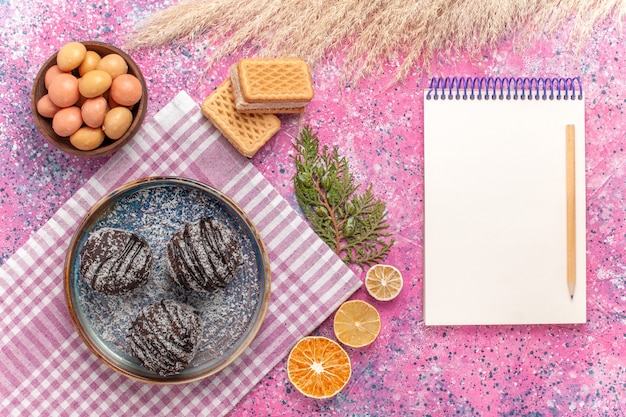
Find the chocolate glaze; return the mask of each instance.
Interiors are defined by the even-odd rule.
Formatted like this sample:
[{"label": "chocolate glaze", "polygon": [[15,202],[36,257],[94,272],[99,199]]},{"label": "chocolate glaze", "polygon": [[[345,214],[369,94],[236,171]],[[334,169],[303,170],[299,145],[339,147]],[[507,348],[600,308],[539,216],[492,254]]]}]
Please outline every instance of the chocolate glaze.
[{"label": "chocolate glaze", "polygon": [[150,246],[146,241],[134,233],[124,230],[109,228],[102,228],[90,234],[80,252],[80,275],[92,289],[110,295],[123,294],[147,283],[151,270],[153,260]]},{"label": "chocolate glaze", "polygon": [[131,327],[128,337],[129,344],[132,354],[142,362],[144,366],[156,372],[162,376],[174,375],[186,368],[195,355],[197,349],[201,339],[202,327],[199,312],[188,305],[172,300],[160,300],[144,308],[135,319]]},{"label": "chocolate glaze", "polygon": [[233,232],[211,216],[194,223],[188,223],[170,239],[167,249],[168,257],[174,280],[179,284],[188,289],[200,291],[212,291],[230,282],[243,262],[241,248]]}]

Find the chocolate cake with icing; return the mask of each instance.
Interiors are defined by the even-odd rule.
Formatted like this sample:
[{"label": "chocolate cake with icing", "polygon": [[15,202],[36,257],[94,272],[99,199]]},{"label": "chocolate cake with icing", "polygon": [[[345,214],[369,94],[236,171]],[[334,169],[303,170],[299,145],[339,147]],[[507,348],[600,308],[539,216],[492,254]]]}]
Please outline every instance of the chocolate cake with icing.
[{"label": "chocolate cake with icing", "polygon": [[124,294],[147,283],[151,270],[153,259],[150,246],[145,240],[136,234],[125,230],[110,228],[103,228],[90,233],[80,252],[80,274],[87,284],[94,290],[110,295]]},{"label": "chocolate cake with icing", "polygon": [[174,300],[164,299],[149,305],[140,312],[132,324],[128,337],[131,352],[145,367],[154,371],[163,376],[169,376],[179,373],[186,368],[195,355],[200,342],[203,328],[199,312],[187,305]]},{"label": "chocolate cake with icing", "polygon": [[206,217],[195,223],[187,223],[180,231],[173,235],[168,243],[167,252],[169,262],[174,281],[185,288],[198,291],[212,291],[229,283],[233,279],[243,262],[242,251],[236,236],[231,229],[212,217]]}]

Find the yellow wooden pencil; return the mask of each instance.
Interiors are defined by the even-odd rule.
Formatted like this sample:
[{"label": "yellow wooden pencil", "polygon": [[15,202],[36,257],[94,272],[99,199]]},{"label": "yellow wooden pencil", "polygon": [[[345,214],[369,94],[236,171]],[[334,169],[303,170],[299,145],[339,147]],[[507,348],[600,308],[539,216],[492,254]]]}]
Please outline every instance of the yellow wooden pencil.
[{"label": "yellow wooden pencil", "polygon": [[575,125],[566,125],[566,172],[567,218],[567,281],[570,297],[573,299],[576,282],[576,209],[575,186]]}]

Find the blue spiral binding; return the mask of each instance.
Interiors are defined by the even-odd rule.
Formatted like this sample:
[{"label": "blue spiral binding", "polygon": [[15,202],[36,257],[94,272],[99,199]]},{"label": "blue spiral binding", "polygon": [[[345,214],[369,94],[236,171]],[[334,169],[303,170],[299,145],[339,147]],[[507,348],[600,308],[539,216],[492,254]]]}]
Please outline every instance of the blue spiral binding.
[{"label": "blue spiral binding", "polygon": [[519,100],[583,100],[582,84],[579,77],[564,78],[508,77],[435,77],[431,79],[426,99],[459,100]]}]

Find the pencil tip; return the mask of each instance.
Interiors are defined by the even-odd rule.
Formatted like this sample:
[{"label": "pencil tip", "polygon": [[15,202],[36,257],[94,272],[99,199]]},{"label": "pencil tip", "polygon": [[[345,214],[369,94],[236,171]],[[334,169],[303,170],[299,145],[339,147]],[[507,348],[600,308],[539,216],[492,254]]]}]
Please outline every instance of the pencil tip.
[{"label": "pencil tip", "polygon": [[573,300],[573,293],[571,296],[571,300]]}]

